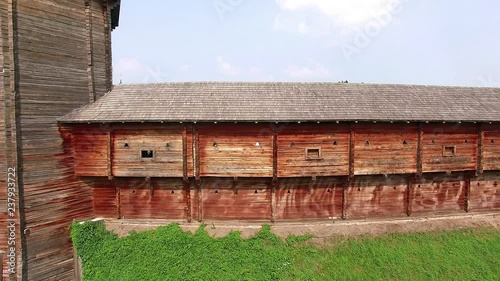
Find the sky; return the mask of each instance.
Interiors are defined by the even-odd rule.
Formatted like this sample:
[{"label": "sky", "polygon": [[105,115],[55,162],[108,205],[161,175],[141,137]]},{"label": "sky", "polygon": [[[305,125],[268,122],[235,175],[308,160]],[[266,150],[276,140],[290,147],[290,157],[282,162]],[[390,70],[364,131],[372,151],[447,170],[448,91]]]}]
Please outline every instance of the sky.
[{"label": "sky", "polygon": [[122,0],[119,27],[113,31],[113,67],[114,83],[148,83],[198,81],[260,81],[283,82],[335,82],[347,80],[351,83],[379,83],[500,87],[500,1],[491,0],[233,0]]}]

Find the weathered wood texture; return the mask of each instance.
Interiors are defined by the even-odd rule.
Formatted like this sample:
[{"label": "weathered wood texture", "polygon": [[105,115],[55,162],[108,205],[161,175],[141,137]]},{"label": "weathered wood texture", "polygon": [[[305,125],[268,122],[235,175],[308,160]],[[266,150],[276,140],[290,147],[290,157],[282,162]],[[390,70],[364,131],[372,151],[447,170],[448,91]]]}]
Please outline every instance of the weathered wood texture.
[{"label": "weathered wood texture", "polygon": [[213,176],[222,177],[226,176],[249,177],[272,177],[273,173],[273,164],[272,135],[263,133],[269,128],[264,125],[254,125],[246,124],[243,126],[237,124],[231,125],[217,125],[199,125],[199,132],[200,162],[200,170],[201,176]]},{"label": "weathered wood texture", "polygon": [[[173,126],[169,128],[145,130],[115,129],[112,133],[114,141],[113,152],[113,175],[121,177],[183,177],[183,157],[182,128],[179,126]],[[141,151],[153,151],[154,155],[152,159],[142,158]]]},{"label": "weathered wood texture", "polygon": [[423,157],[423,173],[438,172],[465,171],[467,170],[472,171],[476,171],[477,160],[478,138],[477,129],[477,125],[460,124],[457,123],[453,124],[427,125],[423,126],[423,145],[422,149]]},{"label": "weathered wood texture", "polygon": [[117,190],[115,182],[102,177],[100,178],[90,178],[85,180],[86,184],[92,187],[92,192],[94,212],[95,216],[101,218],[108,218],[113,219],[120,218],[118,213],[119,201],[117,197]]},{"label": "weathered wood texture", "polygon": [[[12,161],[10,154],[9,156],[11,143],[10,135],[8,136],[10,129],[10,96],[10,78],[9,55],[10,51],[8,39],[8,24],[7,5],[7,1],[0,1],[0,24],[1,28],[0,39],[0,66],[2,71],[0,73],[0,187],[0,250],[6,250],[8,238],[7,221],[7,170]],[[7,268],[6,266],[7,258],[5,258],[0,262],[4,264],[2,268]]]},{"label": "weathered wood texture", "polygon": [[107,153],[109,145],[108,136],[108,128],[103,126],[79,125],[81,126],[75,126],[71,129],[75,170],[75,175],[80,176],[108,176],[108,157]]},{"label": "weathered wood texture", "polygon": [[397,174],[416,173],[417,166],[418,129],[415,125],[406,124],[402,125],[396,124],[366,124],[354,126],[354,175],[361,175],[384,174]]},{"label": "weathered wood texture", "polygon": [[186,192],[183,188],[182,179],[150,179],[149,181],[144,179],[116,179],[116,185],[120,190],[120,202],[121,218],[128,219],[138,219],[142,218],[159,219],[172,219],[185,220],[187,216],[187,196]]},{"label": "weathered wood texture", "polygon": [[[439,174],[440,175],[427,175],[418,182],[414,183],[411,196],[412,200],[412,214],[427,213],[434,213],[432,214],[455,212],[465,212],[466,178],[461,175],[450,177]],[[474,200],[472,195],[469,200]]]},{"label": "weathered wood texture", "polygon": [[498,126],[488,125],[490,126],[484,126],[483,152],[483,170],[500,170],[500,127]]},{"label": "weathered wood texture", "polygon": [[311,219],[320,220],[336,219],[341,217],[342,207],[342,194],[343,182],[335,178],[322,178],[312,182],[311,178],[297,178],[295,179],[284,179],[280,180],[279,185],[276,189],[276,200],[275,217],[276,221],[289,220],[307,220]]},{"label": "weathered wood texture", "polygon": [[471,187],[469,199],[469,211],[483,211],[500,210],[500,174],[497,172],[491,172],[489,173],[485,173],[481,178],[477,179],[471,180]]},{"label": "weathered wood texture", "polygon": [[[345,125],[320,124],[308,125],[305,124],[301,125],[283,125],[284,127],[278,131],[278,177],[295,177],[318,176],[328,176],[347,175],[349,170],[349,128]],[[320,156],[316,159],[308,159],[306,149],[320,149]]]},{"label": "weathered wood texture", "polygon": [[[3,155],[18,155],[17,164],[12,159],[8,164],[18,167],[19,175],[21,225],[17,229],[22,232],[21,227],[26,229],[25,234],[18,233],[18,239],[22,239],[18,245],[18,277],[28,280],[74,280],[72,247],[69,239],[67,227],[73,219],[85,220],[94,217],[91,188],[75,177],[72,150],[71,138],[61,138],[56,119],[73,109],[89,103],[87,35],[84,1],[78,0],[63,1],[49,0],[40,1],[18,0],[16,1],[2,1],[2,52],[4,73],[3,93],[9,94],[9,102],[2,101],[3,116],[9,116],[9,124],[1,124],[3,134],[20,141],[9,149]],[[92,0],[98,8],[101,0]],[[7,76],[10,84],[4,82]],[[10,93],[17,93],[15,99]]]},{"label": "weathered wood texture", "polygon": [[361,218],[383,216],[383,217],[404,216],[406,212],[407,184],[407,179],[401,176],[395,176],[386,178],[379,176],[370,176],[368,177],[356,177],[352,185],[348,187],[347,196],[347,200],[346,213],[348,218]]},{"label": "weathered wood texture", "polygon": [[237,180],[224,178],[207,178],[202,180],[202,187],[203,191],[202,196],[202,208],[203,220],[270,220],[271,208],[271,195],[270,191],[271,179],[256,179],[242,178]]}]

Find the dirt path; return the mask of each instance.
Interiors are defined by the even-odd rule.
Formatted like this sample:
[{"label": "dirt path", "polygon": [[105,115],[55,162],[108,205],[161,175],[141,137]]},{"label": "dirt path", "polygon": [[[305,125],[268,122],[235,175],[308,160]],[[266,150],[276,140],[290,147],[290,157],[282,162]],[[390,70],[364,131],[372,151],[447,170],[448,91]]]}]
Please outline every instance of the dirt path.
[{"label": "dirt path", "polygon": [[[489,228],[500,229],[500,212],[486,214],[482,213],[423,217],[417,217],[398,219],[380,219],[358,220],[335,221],[323,222],[283,222],[271,224],[271,228],[273,232],[283,238],[292,235],[302,235],[309,234],[317,237],[311,240],[318,244],[323,244],[331,238],[341,236],[355,236],[364,235],[377,236],[392,233],[402,233],[421,232],[467,228],[487,227]],[[243,238],[247,238],[257,233],[265,222],[257,223],[236,222],[206,221],[206,230],[212,237],[221,237],[226,235],[232,231],[240,231]],[[140,231],[144,231],[152,229],[162,225],[166,225],[173,222],[165,220],[146,221],[140,220],[110,220],[106,222],[107,229],[113,231],[121,236],[126,236],[131,230]],[[184,231],[194,232],[199,228],[200,223],[185,223],[178,223]]]}]

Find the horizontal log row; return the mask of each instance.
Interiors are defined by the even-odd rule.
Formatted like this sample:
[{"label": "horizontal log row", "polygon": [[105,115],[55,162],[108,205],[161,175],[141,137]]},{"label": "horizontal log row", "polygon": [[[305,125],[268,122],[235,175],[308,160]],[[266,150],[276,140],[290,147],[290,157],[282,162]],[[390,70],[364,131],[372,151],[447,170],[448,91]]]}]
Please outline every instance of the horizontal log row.
[{"label": "horizontal log row", "polygon": [[[139,177],[185,177],[183,166],[187,165],[187,177],[304,177],[412,174],[443,172],[474,171],[478,174],[485,170],[500,170],[500,126],[476,124],[344,124],[315,124],[274,125],[276,124],[168,124],[155,126],[151,124],[71,125],[74,145],[75,173],[80,176]],[[150,159],[141,158],[141,151],[151,151],[155,155]]]},{"label": "horizontal log row", "polygon": [[500,174],[494,173],[478,178],[472,178],[465,174],[450,175],[442,174],[428,175],[417,182],[411,178],[399,176],[382,177],[361,176],[350,182],[345,178],[322,178],[314,181],[309,178],[281,179],[276,182],[266,178],[204,178],[199,181],[184,183],[180,179],[166,178],[147,179],[133,178],[108,180],[96,178],[87,182],[93,186],[94,205],[96,216],[107,218],[136,219],[165,219],[193,221],[216,220],[275,221],[298,220],[328,220],[345,218],[400,217],[415,215],[500,210]]}]

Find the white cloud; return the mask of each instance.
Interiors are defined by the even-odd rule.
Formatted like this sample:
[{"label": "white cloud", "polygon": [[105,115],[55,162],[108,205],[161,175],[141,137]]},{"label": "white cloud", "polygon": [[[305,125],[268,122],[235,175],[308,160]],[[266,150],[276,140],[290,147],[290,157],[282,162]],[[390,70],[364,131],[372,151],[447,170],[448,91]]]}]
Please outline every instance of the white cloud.
[{"label": "white cloud", "polygon": [[241,72],[240,68],[231,64],[225,60],[222,56],[220,56],[216,58],[217,65],[219,72],[220,72],[227,75],[234,76],[240,74]]},{"label": "white cloud", "polygon": [[380,15],[382,13],[393,12],[400,7],[398,6],[402,0],[275,0],[279,8],[285,11],[295,12],[308,9],[315,9],[333,20],[335,24],[344,25],[360,25],[365,23]]},{"label": "white cloud", "polygon": [[327,78],[332,77],[332,73],[329,69],[318,63],[311,67],[309,66],[302,66],[290,65],[284,70],[285,74],[295,79],[302,80],[308,80],[318,78]]}]

